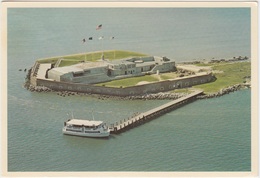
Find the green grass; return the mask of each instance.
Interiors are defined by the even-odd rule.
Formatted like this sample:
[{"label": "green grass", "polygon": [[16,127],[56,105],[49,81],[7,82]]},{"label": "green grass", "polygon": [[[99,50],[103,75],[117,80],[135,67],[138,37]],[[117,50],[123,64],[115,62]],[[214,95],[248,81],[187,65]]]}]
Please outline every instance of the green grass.
[{"label": "green grass", "polygon": [[[217,80],[213,82],[200,85],[193,86],[193,88],[202,90],[206,93],[210,93],[217,92],[223,88],[237,84],[242,83],[243,83],[245,75],[246,76],[250,76],[251,74],[251,63],[249,62],[238,62],[234,63],[229,63],[214,64],[209,65],[212,66],[213,70],[223,71],[223,73],[216,73],[215,75],[217,79]],[[160,80],[154,75],[145,75],[147,76],[129,78],[125,79],[117,80],[109,82],[97,84],[97,85],[101,86],[103,85],[111,87],[125,87],[134,86],[139,82],[143,81],[152,82],[157,82]],[[176,74],[174,73],[162,73],[164,74],[160,74],[161,79],[165,80],[167,79],[176,78]],[[190,88],[184,88],[186,89],[181,89],[173,90],[173,92],[188,93],[192,92],[188,89]]]},{"label": "green grass", "polygon": [[[79,63],[82,61],[89,61],[93,62],[101,59],[102,53],[102,51],[98,51],[100,52],[93,52],[89,53],[77,54],[65,56],[56,57],[43,59],[37,60],[40,63],[51,63],[55,64],[57,62],[59,58],[63,58],[63,59],[60,64],[59,67],[72,65],[75,64]],[[114,60],[130,57],[135,57],[148,56],[148,55],[140,53],[128,51],[118,50],[113,50],[109,51],[103,51],[105,59]]]},{"label": "green grass", "polygon": [[217,79],[215,82],[199,85],[194,86],[194,88],[198,88],[204,90],[205,93],[208,93],[217,92],[222,89],[236,84],[243,83],[245,75],[246,76],[251,76],[251,63],[249,62],[237,62],[235,63],[217,64],[213,64],[212,68],[215,70],[223,71],[223,73],[216,73],[215,75]]},{"label": "green grass", "polygon": [[173,79],[178,77],[178,73],[177,75],[176,72],[172,72],[168,73],[161,73],[160,76],[162,80],[164,80]]},{"label": "green grass", "polygon": [[60,67],[73,65],[78,63],[82,60],[79,60],[67,59],[65,60],[66,59],[62,60],[59,66]]},{"label": "green grass", "polygon": [[[223,88],[244,82],[244,76],[251,76],[251,62],[235,62],[231,63],[223,62],[220,63],[198,64],[196,65],[203,66],[211,66],[214,70],[223,71],[223,73],[215,73],[217,80],[213,82],[194,86],[193,88],[203,89],[205,93],[217,92]],[[61,61],[60,66],[67,66],[71,65],[76,64],[82,61],[96,61],[101,58],[102,52],[91,52],[93,53],[79,54],[65,56],[49,58],[38,60],[39,63],[51,63],[55,64],[59,58],[63,58],[62,63]],[[124,87],[135,86],[139,82],[144,81],[151,82],[155,82],[159,81],[158,77],[151,75],[145,75],[147,76],[129,78],[98,84],[97,85],[101,86],[103,85],[113,87]],[[115,50],[113,51],[104,51],[105,59],[113,60],[131,57],[149,56],[144,54],[128,51]],[[176,73],[164,73],[160,75],[160,79],[164,80],[176,78]]]},{"label": "green grass", "polygon": [[37,60],[37,62],[42,63],[50,63],[55,64],[58,60],[60,58],[54,57],[55,58],[50,58],[46,59],[48,58],[44,59]]},{"label": "green grass", "polygon": [[151,82],[156,82],[160,81],[156,78],[150,75],[146,75],[144,76],[129,78],[128,78],[117,80],[112,81],[98,84],[95,85],[99,86],[103,86],[114,87],[120,88],[118,87],[126,87],[135,86],[137,84],[142,81]]}]

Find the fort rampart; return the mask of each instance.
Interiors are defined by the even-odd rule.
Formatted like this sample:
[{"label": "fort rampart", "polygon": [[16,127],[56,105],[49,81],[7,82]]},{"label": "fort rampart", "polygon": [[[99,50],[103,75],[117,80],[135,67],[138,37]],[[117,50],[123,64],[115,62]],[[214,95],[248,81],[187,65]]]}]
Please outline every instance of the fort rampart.
[{"label": "fort rampart", "polygon": [[53,90],[64,91],[68,91],[86,93],[105,95],[118,96],[129,96],[142,95],[150,93],[155,93],[164,92],[172,90],[181,88],[190,87],[196,85],[210,82],[214,80],[214,76],[210,73],[201,73],[203,74],[199,74],[180,78],[153,83],[151,83],[140,85],[130,87],[126,87],[118,88],[102,86],[98,86],[87,84],[71,83],[63,82],[59,82],[46,79],[41,79],[37,78],[35,82],[36,86],[43,86],[49,88]]}]

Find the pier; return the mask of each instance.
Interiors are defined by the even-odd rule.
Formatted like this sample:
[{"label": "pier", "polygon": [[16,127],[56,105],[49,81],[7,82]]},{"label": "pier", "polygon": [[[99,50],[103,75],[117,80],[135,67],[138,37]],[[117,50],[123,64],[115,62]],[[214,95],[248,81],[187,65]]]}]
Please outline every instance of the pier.
[{"label": "pier", "polygon": [[114,123],[115,124],[110,124],[110,132],[113,134],[118,134],[142,124],[146,122],[148,122],[155,118],[160,116],[181,106],[195,100],[197,96],[203,93],[203,91],[196,91],[184,97],[179,98],[173,101],[167,103],[160,106],[147,111],[139,114],[131,118],[125,119],[119,121]]}]

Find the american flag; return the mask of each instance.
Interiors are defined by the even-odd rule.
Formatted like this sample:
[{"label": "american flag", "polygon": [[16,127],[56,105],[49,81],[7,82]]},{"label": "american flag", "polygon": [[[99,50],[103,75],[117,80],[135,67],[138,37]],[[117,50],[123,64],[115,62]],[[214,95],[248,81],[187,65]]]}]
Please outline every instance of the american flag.
[{"label": "american flag", "polygon": [[97,30],[101,29],[102,28],[102,24],[101,24],[97,26],[96,29]]}]

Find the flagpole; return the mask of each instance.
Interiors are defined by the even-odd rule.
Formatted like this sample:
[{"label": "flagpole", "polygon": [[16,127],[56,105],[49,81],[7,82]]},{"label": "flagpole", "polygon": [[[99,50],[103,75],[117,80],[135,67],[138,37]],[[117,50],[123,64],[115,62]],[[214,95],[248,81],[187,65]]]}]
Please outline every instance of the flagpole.
[{"label": "flagpole", "polygon": [[[103,33],[104,32],[100,32],[101,36],[100,35],[100,40],[102,40],[101,44],[102,43],[101,45],[102,49],[101,48],[102,53],[102,57],[101,55],[102,60],[104,60],[104,53],[103,46],[103,42],[104,36],[103,38]],[[102,24],[101,24],[97,26],[96,29],[97,30],[101,30],[102,31]]]},{"label": "flagpole", "polygon": [[103,39],[104,39],[102,35],[102,60],[104,60],[104,54],[103,43]]},{"label": "flagpole", "polygon": [[[104,56],[103,43],[104,37],[103,36],[103,32],[102,32],[101,33],[101,37],[102,43],[101,41],[102,45],[102,54],[101,59],[104,60]],[[102,31],[102,28],[101,30]]]},{"label": "flagpole", "polygon": [[[114,47],[114,60],[115,58],[115,51],[116,51]],[[114,40],[114,37],[112,37],[112,40]]]},{"label": "flagpole", "polygon": [[[114,60],[115,58],[115,48],[114,50]],[[111,40],[114,40],[114,37],[112,37]],[[112,41],[112,43],[113,43],[113,42]]]},{"label": "flagpole", "polygon": [[101,48],[102,54],[101,58],[103,61],[104,57],[104,53],[103,46],[103,41],[104,37],[102,36],[98,38],[100,39],[98,40],[101,40]]},{"label": "flagpole", "polygon": [[104,52],[103,41],[104,39],[102,27],[101,29],[102,41],[102,60],[104,60]]},{"label": "flagpole", "polygon": [[[110,40],[114,40],[114,36],[112,36],[111,35]],[[114,60],[115,58],[115,49],[114,51]],[[111,43],[113,43],[112,41]]]},{"label": "flagpole", "polygon": [[87,50],[87,46],[86,48],[85,59],[85,63],[86,61]]},{"label": "flagpole", "polygon": [[[86,42],[86,39],[85,38],[82,41],[84,46],[84,43]],[[88,51],[86,50],[86,52],[85,52],[85,61],[86,61],[86,52]],[[87,48],[86,48],[87,49]]]}]

